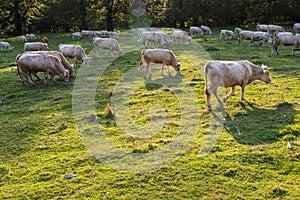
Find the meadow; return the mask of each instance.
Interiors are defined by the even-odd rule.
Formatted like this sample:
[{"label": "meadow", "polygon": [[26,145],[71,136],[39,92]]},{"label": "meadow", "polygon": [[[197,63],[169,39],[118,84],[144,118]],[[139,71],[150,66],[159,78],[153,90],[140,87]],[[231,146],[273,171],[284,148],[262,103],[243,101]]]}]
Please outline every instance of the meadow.
[{"label": "meadow", "polygon": [[[300,139],[300,53],[291,56],[291,47],[279,46],[280,55],[272,55],[268,45],[249,47],[246,40],[241,46],[237,46],[237,39],[227,40],[219,38],[219,28],[213,28],[213,35],[206,35],[202,38],[194,37],[192,45],[175,44],[171,46],[181,64],[183,77],[176,77],[172,68],[170,77],[159,75],[159,65],[152,65],[153,79],[145,82],[139,69],[141,46],[134,31],[122,31],[119,41],[125,55],[114,60],[103,51],[99,59],[92,59],[89,68],[75,66],[75,75],[66,86],[58,77],[56,84],[49,80],[47,86],[40,80],[34,86],[27,84],[23,86],[16,72],[15,60],[16,55],[23,52],[23,43],[17,38],[1,38],[1,41],[9,41],[13,48],[13,52],[0,52],[0,113],[1,117],[0,142],[0,199],[300,199]],[[227,102],[223,112],[215,111],[209,114],[205,104],[203,67],[206,61],[211,59],[216,60],[248,60],[258,65],[264,64],[271,68],[270,75],[273,83],[267,84],[257,81],[246,87],[246,101],[239,101],[240,88]],[[92,41],[88,39],[80,41],[73,41],[70,33],[51,33],[38,35],[38,40],[45,36],[49,37],[49,50],[57,50],[60,43],[80,44],[85,50],[89,57],[93,57]],[[210,46],[216,47],[220,51],[205,51]],[[220,96],[230,91],[220,88]],[[215,99],[212,107],[217,108]],[[289,141],[292,148],[286,148]]]}]

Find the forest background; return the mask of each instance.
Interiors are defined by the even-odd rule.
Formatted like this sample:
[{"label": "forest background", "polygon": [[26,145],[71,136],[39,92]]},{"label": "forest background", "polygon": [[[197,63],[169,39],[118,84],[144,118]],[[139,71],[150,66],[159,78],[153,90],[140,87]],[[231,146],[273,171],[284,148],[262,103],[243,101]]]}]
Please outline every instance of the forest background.
[{"label": "forest background", "polygon": [[300,22],[300,0],[0,0],[0,24],[1,26],[0,35],[21,35],[25,33],[58,32],[73,32],[85,29],[92,30],[108,30],[132,28],[133,25],[137,26],[174,27],[181,28],[188,27],[192,25],[224,26],[231,25],[254,25],[258,23],[270,23],[290,26],[296,22]]}]

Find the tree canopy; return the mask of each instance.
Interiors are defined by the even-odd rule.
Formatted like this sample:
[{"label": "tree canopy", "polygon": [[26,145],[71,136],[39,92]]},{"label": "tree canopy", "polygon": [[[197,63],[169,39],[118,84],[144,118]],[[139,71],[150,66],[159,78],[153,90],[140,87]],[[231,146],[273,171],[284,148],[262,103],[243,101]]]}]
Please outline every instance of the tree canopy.
[{"label": "tree canopy", "polygon": [[19,35],[32,32],[61,32],[78,31],[83,29],[98,30],[112,30],[118,28],[128,28],[134,24],[142,22],[150,26],[167,27],[184,27],[203,24],[211,26],[238,25],[247,25],[259,23],[290,24],[300,21],[300,1],[296,0],[210,0],[38,0],[0,0],[0,34],[13,35]]}]

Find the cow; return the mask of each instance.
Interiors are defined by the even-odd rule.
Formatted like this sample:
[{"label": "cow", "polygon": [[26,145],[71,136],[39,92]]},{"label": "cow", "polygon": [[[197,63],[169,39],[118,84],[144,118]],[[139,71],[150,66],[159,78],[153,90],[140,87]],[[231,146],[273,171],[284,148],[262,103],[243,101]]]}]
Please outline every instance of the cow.
[{"label": "cow", "polygon": [[[253,31],[252,31],[243,30],[239,32],[238,46],[239,45],[240,46],[242,45],[242,41],[245,40],[251,40],[253,33]],[[250,47],[250,44],[249,45]]]},{"label": "cow", "polygon": [[274,25],[268,25],[268,29],[267,32],[271,34],[275,32],[285,32],[284,28],[282,26]]},{"label": "cow", "polygon": [[59,44],[59,51],[66,57],[74,58],[74,62],[76,66],[79,59],[81,61],[83,66],[85,67],[88,66],[89,62],[89,59],[86,54],[83,48],[79,45],[61,44]]},{"label": "cow", "polygon": [[61,79],[65,82],[65,85],[68,81],[68,79],[69,71],[65,69],[60,61],[56,56],[43,54],[24,54],[22,55],[18,55],[17,58],[17,63],[18,71],[22,83],[25,84],[25,79],[24,81],[25,75],[27,78],[29,83],[35,85],[35,84],[31,77],[31,74],[35,74],[39,72],[44,72],[44,83],[47,84],[47,78],[49,73],[54,81],[55,81],[54,77],[55,75],[59,75]]},{"label": "cow", "polygon": [[[20,55],[29,54],[36,54],[49,55],[56,56],[60,61],[64,67],[64,68],[68,70],[69,72],[70,77],[74,77],[74,65],[69,63],[62,53],[57,51],[27,51]],[[34,74],[37,78],[39,81],[40,79],[40,78]]]},{"label": "cow", "polygon": [[206,104],[210,112],[212,109],[210,102],[211,94],[213,93],[217,99],[221,108],[223,107],[223,104],[217,93],[217,90],[219,86],[227,88],[227,87],[231,87],[229,94],[224,97],[223,102],[226,102],[229,97],[234,94],[235,90],[235,86],[241,86],[241,97],[240,95],[241,100],[245,100],[245,87],[253,82],[253,81],[258,80],[262,81],[266,83],[270,83],[271,81],[269,74],[269,68],[263,65],[260,67],[246,60],[242,61],[209,61],[205,64],[204,68],[205,78],[206,83],[205,86]]},{"label": "cow", "polygon": [[294,32],[297,33],[298,33],[298,30],[300,30],[300,23],[295,23],[293,26]]},{"label": "cow", "polygon": [[143,48],[147,47],[147,48],[151,47],[149,46],[149,42],[153,43],[153,48],[154,46],[159,47],[165,47],[170,43],[169,39],[170,39],[169,37],[165,35],[165,33],[157,31],[145,31],[147,32],[142,32],[141,35]]},{"label": "cow", "polygon": [[229,30],[221,30],[220,33],[220,38],[231,39],[231,41],[234,37],[234,35],[233,31]]},{"label": "cow", "polygon": [[164,66],[167,65],[169,76],[171,75],[170,72],[169,66],[172,66],[175,70],[177,72],[177,76],[181,74],[180,69],[180,63],[176,61],[175,55],[171,50],[163,49],[143,49],[141,52],[140,68],[143,64],[142,71],[144,78],[146,78],[146,71],[150,72],[149,73],[149,79],[151,79],[152,75],[152,73],[150,67],[150,63],[158,63],[162,64],[161,67],[160,74],[163,75]]},{"label": "cow", "polygon": [[201,27],[199,28],[201,28],[203,33],[211,35],[212,33],[211,29],[209,29],[211,28],[203,25],[201,25]]},{"label": "cow", "polygon": [[37,42],[32,42],[28,43],[24,43],[24,51],[39,51],[48,49],[48,47],[47,43]]},{"label": "cow", "polygon": [[299,39],[300,35],[299,34],[295,34],[288,32],[275,32],[273,35],[273,41],[272,50],[271,52],[273,56],[274,54],[274,50],[275,50],[277,55],[279,55],[278,48],[279,45],[289,46],[293,46],[292,53],[293,56],[294,54],[294,50],[299,48]]},{"label": "cow", "polygon": [[256,30],[259,31],[267,32],[268,30],[268,25],[264,24],[259,24],[256,26]]},{"label": "cow", "polygon": [[237,27],[234,29],[234,33],[238,35],[239,35],[239,33],[243,30],[241,28]]},{"label": "cow", "polygon": [[173,42],[180,41],[184,44],[186,40],[190,45],[192,42],[191,36],[190,38],[187,33],[183,31],[179,30],[175,31],[173,31],[172,36],[172,40]]},{"label": "cow", "polygon": [[100,48],[106,50],[107,50],[112,53],[112,57],[114,57],[112,52],[115,51],[117,52],[119,56],[122,56],[123,54],[123,52],[117,40],[116,39],[108,38],[94,38],[93,41],[93,45],[94,55],[95,57],[99,57],[98,53],[98,49]]},{"label": "cow", "polygon": [[75,32],[73,33],[72,34],[72,39],[75,40],[79,40],[83,38],[81,37],[83,37],[81,32]]},{"label": "cow", "polygon": [[30,33],[32,34],[27,34],[25,35],[27,39],[32,40],[36,40],[36,38],[35,34]]},{"label": "cow", "polygon": [[190,35],[191,37],[196,33],[200,38],[203,34],[203,32],[201,28],[196,26],[191,26],[189,30],[190,30]]},{"label": "cow", "polygon": [[8,51],[12,51],[11,45],[7,42],[0,42],[0,47],[2,51],[7,50]]},{"label": "cow", "polygon": [[27,38],[25,36],[21,36],[21,40],[23,43],[27,42]]},{"label": "cow", "polygon": [[86,30],[81,30],[81,34],[83,39],[89,38],[96,37],[95,32],[94,31]]},{"label": "cow", "polygon": [[266,32],[256,31],[255,30],[251,36],[251,40],[249,46],[254,46],[254,42],[257,41],[259,42],[259,46],[261,46],[266,43],[270,45],[271,47],[272,43],[272,39],[270,34]]}]

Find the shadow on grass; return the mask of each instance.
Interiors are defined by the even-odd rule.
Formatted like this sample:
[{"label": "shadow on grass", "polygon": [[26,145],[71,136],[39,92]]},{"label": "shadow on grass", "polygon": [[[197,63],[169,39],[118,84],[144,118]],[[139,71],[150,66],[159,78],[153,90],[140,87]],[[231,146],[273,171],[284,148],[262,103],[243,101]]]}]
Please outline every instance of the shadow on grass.
[{"label": "shadow on grass", "polygon": [[179,75],[175,75],[177,76],[165,76],[162,78],[151,80],[149,80],[145,81],[145,85],[147,90],[154,90],[159,89],[163,87],[174,87],[178,85],[182,82],[183,76]]},{"label": "shadow on grass", "polygon": [[275,110],[262,109],[254,107],[250,102],[242,103],[241,101],[240,106],[247,112],[244,114],[237,114],[232,118],[228,116],[226,118],[225,127],[228,132],[233,136],[238,143],[243,144],[252,145],[256,145],[272,143],[278,140],[278,139],[283,136],[279,134],[280,130],[286,126],[292,123],[296,114],[297,113],[292,104],[286,103],[282,103],[277,106]]}]

